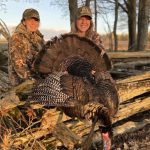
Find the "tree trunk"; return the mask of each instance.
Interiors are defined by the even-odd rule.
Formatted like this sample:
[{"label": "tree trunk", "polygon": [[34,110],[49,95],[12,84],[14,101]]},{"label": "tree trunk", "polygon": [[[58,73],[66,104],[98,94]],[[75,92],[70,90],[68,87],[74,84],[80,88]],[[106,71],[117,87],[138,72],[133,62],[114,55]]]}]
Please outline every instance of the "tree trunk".
[{"label": "tree trunk", "polygon": [[113,49],[113,40],[111,28],[108,18],[107,14],[104,15],[106,16],[102,16],[104,21],[106,24],[108,28],[108,32],[107,35],[109,39],[109,48],[108,48],[111,52]]},{"label": "tree trunk", "polygon": [[77,5],[77,0],[68,0],[69,7],[70,17],[70,21],[71,31],[72,31],[74,26],[73,25],[74,21],[75,23],[75,18],[78,6]]},{"label": "tree trunk", "polygon": [[95,30],[97,33],[97,0],[95,0],[94,3],[95,15]]},{"label": "tree trunk", "polygon": [[115,15],[114,28],[114,32],[113,30],[114,36],[114,51],[117,51],[118,49],[118,42],[117,33],[117,29],[118,15],[118,0],[115,0]]},{"label": "tree trunk", "polygon": [[138,29],[137,44],[137,50],[139,51],[144,50],[147,42],[148,36],[148,18],[149,12],[150,0],[139,0],[139,7],[138,22]]},{"label": "tree trunk", "polygon": [[85,6],[90,7],[90,4],[91,0],[86,0]]},{"label": "tree trunk", "polygon": [[128,47],[129,51],[134,50],[135,50],[136,46],[136,0],[131,0],[133,1],[129,0],[128,1],[127,5],[128,11],[128,24],[129,38],[129,42]]},{"label": "tree trunk", "polygon": [[121,4],[119,1],[119,7],[127,14],[128,18],[128,24],[129,38],[128,49],[130,50],[134,50],[136,47],[136,0],[124,0],[124,4]]}]

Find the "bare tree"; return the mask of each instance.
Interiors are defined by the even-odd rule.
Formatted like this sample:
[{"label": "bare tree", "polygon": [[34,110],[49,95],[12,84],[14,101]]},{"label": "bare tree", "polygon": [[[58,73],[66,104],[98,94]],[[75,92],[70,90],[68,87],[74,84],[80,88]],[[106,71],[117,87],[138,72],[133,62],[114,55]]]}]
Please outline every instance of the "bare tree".
[{"label": "bare tree", "polygon": [[86,6],[90,7],[90,4],[91,0],[86,0],[85,5]]},{"label": "bare tree", "polygon": [[108,42],[108,46],[109,46],[108,48],[111,52],[113,49],[113,36],[112,27],[109,16],[110,16],[110,13],[111,15],[113,11],[114,13],[114,3],[108,3],[108,0],[103,0],[101,1],[97,1],[97,17],[98,15],[103,19],[105,26],[106,24],[106,30],[105,28],[106,36],[107,36],[109,41]]},{"label": "bare tree", "polygon": [[129,42],[128,49],[131,50],[135,50],[136,48],[136,0],[128,0],[126,3],[126,5],[128,9],[128,22],[129,36]]},{"label": "bare tree", "polygon": [[122,0],[125,2],[123,3],[118,2],[119,7],[127,14],[128,18],[128,28],[129,38],[128,49],[131,50],[135,50],[136,48],[136,1],[138,0]]},{"label": "bare tree", "polygon": [[[117,13],[116,9],[118,6],[118,9],[121,8],[121,10],[127,14],[128,18],[128,28],[129,38],[128,49],[131,50],[135,49],[136,47],[136,1],[138,0],[104,0],[102,1],[107,1],[107,3],[114,4],[115,8],[115,13]],[[118,29],[115,26],[117,23],[117,19],[116,21],[117,17],[116,19],[117,16],[115,14],[114,28],[116,30]],[[114,36],[115,38],[115,35]]]},{"label": "bare tree", "polygon": [[72,25],[75,20],[75,17],[77,10],[78,7],[77,0],[68,0],[69,7],[70,17],[70,21],[71,29],[72,31],[74,26]]},{"label": "bare tree", "polygon": [[106,14],[102,16],[104,21],[106,24],[108,29],[107,33],[109,40],[109,48],[107,49],[112,50],[113,50],[113,40],[111,28],[107,14]]},{"label": "bare tree", "polygon": [[95,31],[97,31],[97,0],[94,0],[94,4],[95,16]]},{"label": "bare tree", "polygon": [[116,50],[117,52],[118,48],[118,43],[117,30],[118,14],[118,10],[119,6],[118,4],[118,0],[115,0],[115,14],[114,27],[113,31],[114,37],[114,50]]},{"label": "bare tree", "polygon": [[137,49],[138,51],[143,50],[144,50],[147,42],[148,36],[148,28],[149,14],[150,0],[139,0],[139,7],[138,22],[138,28],[137,43]]}]

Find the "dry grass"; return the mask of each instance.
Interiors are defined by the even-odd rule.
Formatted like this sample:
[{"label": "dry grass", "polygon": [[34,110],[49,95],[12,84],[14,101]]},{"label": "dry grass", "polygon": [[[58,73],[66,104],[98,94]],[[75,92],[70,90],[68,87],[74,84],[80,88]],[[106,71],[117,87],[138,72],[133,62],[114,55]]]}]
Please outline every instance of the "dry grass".
[{"label": "dry grass", "polygon": [[[119,41],[118,44],[118,50],[121,51],[127,51],[128,49],[128,41]],[[109,43],[106,39],[106,41],[104,41],[104,45],[106,49],[109,49]],[[146,46],[146,49],[144,50],[150,50],[150,42],[148,42]]]},{"label": "dry grass", "polygon": [[41,117],[38,115],[40,115],[38,111],[34,110],[31,108],[25,106],[24,108],[24,106],[20,108],[16,108],[10,111],[1,114],[0,119],[0,150],[20,150],[24,149],[37,150],[46,150],[45,146],[44,146],[42,141],[37,139],[33,139],[29,140],[23,144],[18,145],[14,145],[14,144],[16,137],[19,141],[19,138],[25,135],[27,136],[33,134],[36,129],[37,131],[40,125]]},{"label": "dry grass", "polygon": [[2,142],[0,144],[0,148],[3,150],[10,150],[12,144],[11,141],[12,141],[11,138],[11,131],[12,133],[11,129],[7,129],[1,137],[0,137]]}]

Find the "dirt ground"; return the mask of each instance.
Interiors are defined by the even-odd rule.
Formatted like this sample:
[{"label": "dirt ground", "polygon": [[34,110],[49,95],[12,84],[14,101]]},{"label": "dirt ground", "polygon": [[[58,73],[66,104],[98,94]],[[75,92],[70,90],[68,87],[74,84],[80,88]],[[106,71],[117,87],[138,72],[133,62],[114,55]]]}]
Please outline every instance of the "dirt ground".
[{"label": "dirt ground", "polygon": [[[141,129],[134,132],[132,132],[117,136],[113,138],[112,150],[150,150],[150,122],[149,124],[145,126]],[[140,121],[144,119],[150,119],[150,111],[146,111],[148,112],[141,113],[131,117],[127,119],[122,122],[118,123],[121,124],[122,124],[128,121]],[[94,143],[90,150],[102,150],[102,143],[97,140],[98,141]],[[99,135],[97,135],[97,138],[99,138]],[[116,126],[118,125],[117,123]]]},{"label": "dirt ground", "polygon": [[[130,133],[125,134],[114,138],[114,142],[113,149],[111,150],[150,150],[150,124],[147,125],[143,128],[137,131]],[[139,121],[143,119],[148,119],[146,120],[150,119],[150,111],[146,111],[148,112],[141,113],[134,116],[128,119],[134,121]]]},{"label": "dirt ground", "polygon": [[150,125],[145,126],[143,129],[142,129],[135,132],[126,134],[122,136],[120,136],[115,139],[115,143],[113,147],[113,150],[150,150]]}]

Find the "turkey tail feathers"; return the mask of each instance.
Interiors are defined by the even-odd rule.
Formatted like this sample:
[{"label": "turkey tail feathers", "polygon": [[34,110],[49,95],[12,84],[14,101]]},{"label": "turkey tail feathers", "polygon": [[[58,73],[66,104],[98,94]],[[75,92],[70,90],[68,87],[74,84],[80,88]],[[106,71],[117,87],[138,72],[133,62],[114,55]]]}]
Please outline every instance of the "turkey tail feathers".
[{"label": "turkey tail feathers", "polygon": [[36,72],[37,71],[43,73],[50,73],[54,71],[60,71],[61,65],[61,64],[67,57],[76,56],[80,56],[88,60],[89,62],[90,63],[95,66],[98,71],[102,70],[106,70],[111,68],[111,63],[109,58],[107,54],[103,52],[102,48],[97,45],[92,41],[89,39],[85,37],[80,37],[74,34],[64,34],[63,36],[62,34],[60,38],[56,37],[47,43],[45,47],[38,55],[34,62],[33,66]]},{"label": "turkey tail feathers", "polygon": [[108,69],[109,71],[112,67],[112,64],[110,60],[110,59],[106,53],[104,53],[103,57],[106,64],[107,71]]},{"label": "turkey tail feathers", "polygon": [[33,89],[31,97],[31,101],[34,101],[43,105],[48,106],[58,106],[56,107],[62,106],[69,107],[74,105],[73,101],[73,97],[71,96],[66,95],[68,94],[63,93],[61,88],[60,81],[61,76],[63,75],[61,71],[60,73],[57,73],[49,74],[46,78],[39,81],[37,83]]}]

